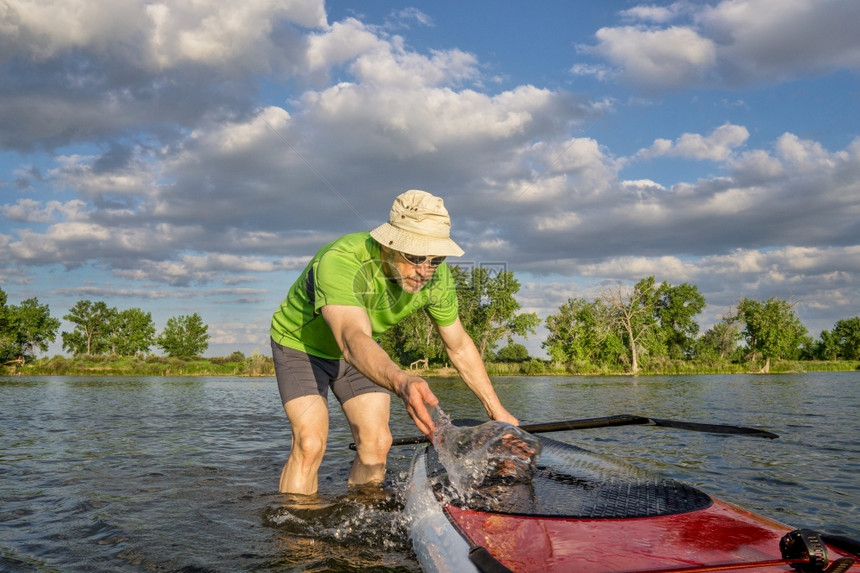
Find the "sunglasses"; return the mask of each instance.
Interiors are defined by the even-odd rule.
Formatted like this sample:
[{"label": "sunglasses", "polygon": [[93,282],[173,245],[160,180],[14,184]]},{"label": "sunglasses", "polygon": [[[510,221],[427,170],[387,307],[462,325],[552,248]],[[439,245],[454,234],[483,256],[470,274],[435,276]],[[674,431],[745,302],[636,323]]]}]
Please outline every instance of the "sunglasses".
[{"label": "sunglasses", "polygon": [[429,256],[420,256],[408,254],[398,251],[402,258],[410,264],[416,266],[421,266],[428,262],[431,267],[435,268],[442,264],[446,260],[446,256],[431,257]]}]

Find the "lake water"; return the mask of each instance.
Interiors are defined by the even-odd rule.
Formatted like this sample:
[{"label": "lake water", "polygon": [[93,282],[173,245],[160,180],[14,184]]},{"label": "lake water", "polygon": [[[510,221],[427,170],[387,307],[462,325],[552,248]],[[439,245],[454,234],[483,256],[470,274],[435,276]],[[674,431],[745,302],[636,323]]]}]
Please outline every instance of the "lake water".
[{"label": "lake water", "polygon": [[[389,480],[384,490],[352,491],[345,486],[353,453],[347,448],[351,438],[339,408],[332,399],[332,426],[318,497],[300,501],[277,493],[277,481],[289,448],[289,431],[273,378],[201,378],[15,377],[0,379],[0,571],[224,572],[233,571],[419,571],[405,531],[401,492],[414,446],[394,448],[389,458]],[[603,377],[507,377],[494,380],[504,404],[525,423],[626,414],[761,427],[781,435],[778,440],[704,434],[663,428],[636,426],[555,433],[551,437],[603,452],[697,486],[709,493],[794,526],[860,538],[860,372],[757,376]],[[480,405],[458,380],[430,380],[444,410],[453,417],[482,417]],[[392,430],[396,438],[417,433],[399,401],[393,401]]]}]

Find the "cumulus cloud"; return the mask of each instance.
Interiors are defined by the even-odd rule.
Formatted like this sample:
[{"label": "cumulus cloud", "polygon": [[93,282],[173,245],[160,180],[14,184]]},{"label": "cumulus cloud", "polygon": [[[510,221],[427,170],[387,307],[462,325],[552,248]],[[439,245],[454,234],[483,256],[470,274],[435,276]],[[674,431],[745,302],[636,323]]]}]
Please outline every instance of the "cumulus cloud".
[{"label": "cumulus cloud", "polygon": [[0,125],[16,125],[16,129],[0,129],[0,147],[25,151],[44,149],[92,139],[117,137],[131,130],[142,130],[159,136],[176,135],[212,115],[248,113],[253,106],[249,81],[261,73],[280,78],[308,73],[307,41],[301,31],[306,28],[328,29],[322,0],[251,0],[237,4],[223,3],[209,4],[167,0],[147,4],[136,0],[52,0],[48,2],[9,0],[0,7],[0,103]]},{"label": "cumulus cloud", "polygon": [[13,221],[31,223],[47,223],[55,221],[55,215],[59,213],[69,213],[82,209],[86,204],[82,201],[76,200],[64,205],[56,201],[51,201],[44,203],[31,199],[20,199],[14,204],[8,204],[0,206],[0,212],[7,219]]},{"label": "cumulus cloud", "polygon": [[698,275],[698,266],[691,262],[686,262],[676,256],[661,256],[659,257],[623,257],[611,258],[599,263],[585,264],[578,267],[580,272],[585,276],[592,276],[607,277],[619,279],[626,279],[630,277],[639,277],[658,276],[663,277],[675,284],[690,281]]},{"label": "cumulus cloud", "polygon": [[717,51],[713,41],[699,35],[693,28],[678,26],[661,29],[645,29],[640,27],[627,26],[618,28],[602,28],[595,33],[599,44],[584,51],[603,57],[622,70],[621,77],[636,84],[652,90],[670,90],[701,83],[709,70],[716,63]]},{"label": "cumulus cloud", "polygon": [[703,33],[719,44],[721,76],[730,84],[784,80],[811,73],[824,73],[839,69],[860,70],[860,39],[856,32],[856,24],[860,18],[860,3],[842,0],[799,0],[788,2],[777,0],[746,0],[742,1],[724,1],[712,6],[705,6],[697,17]]},{"label": "cumulus cloud", "polygon": [[[156,261],[145,259],[139,260],[135,268],[118,269],[114,272],[115,276],[138,281],[151,281],[157,283],[165,283],[176,286],[212,283],[220,273],[230,274],[245,272],[256,272],[269,273],[277,270],[302,268],[309,258],[295,258],[275,260],[214,253],[200,256],[184,255],[175,260]],[[238,289],[231,289],[230,292],[235,293]],[[209,290],[210,294],[217,291]]]},{"label": "cumulus cloud", "polygon": [[[731,248],[766,249],[781,245],[815,248],[856,244],[858,202],[860,183],[850,175],[860,170],[860,159],[853,143],[846,151],[826,152],[812,141],[788,134],[779,138],[770,150],[752,150],[740,155],[721,153],[713,155],[734,169],[729,175],[676,184],[668,188],[645,181],[622,181],[607,174],[600,200],[595,202],[582,201],[571,183],[554,193],[562,199],[542,204],[551,212],[519,210],[505,221],[521,220],[517,238],[524,253],[516,262],[535,272],[548,271],[556,264],[550,261],[600,259],[620,250],[631,256],[653,256],[669,250],[679,256],[700,257]],[[737,135],[717,140],[738,142],[744,139],[742,130],[729,129]],[[699,150],[688,157],[699,157],[702,147],[695,145],[685,149]],[[565,272],[577,272],[575,266],[567,266]],[[665,152],[671,151],[677,142],[672,142]],[[547,218],[555,221],[554,225],[547,225]]]},{"label": "cumulus cloud", "polygon": [[25,0],[5,0],[3,7],[0,53],[8,57],[22,56],[44,61],[70,51],[82,49],[102,57],[123,59],[126,65],[157,71],[191,62],[218,66],[248,65],[267,61],[260,54],[273,57],[277,50],[272,31],[279,21],[309,28],[326,27],[326,19],[322,0],[309,1],[246,0],[240,4],[222,3],[215,6],[177,0],[164,0],[145,4],[135,0],[53,0],[35,3]]},{"label": "cumulus cloud", "polygon": [[646,160],[664,156],[673,156],[701,160],[724,161],[732,157],[735,149],[745,143],[749,137],[749,131],[744,127],[727,123],[717,128],[709,135],[705,136],[698,134],[685,133],[674,141],[663,139],[655,140],[651,147],[639,151],[635,157]]},{"label": "cumulus cloud", "polygon": [[581,52],[605,59],[616,69],[616,74],[627,81],[653,91],[675,90],[690,86],[713,85],[737,86],[787,80],[809,74],[822,74],[841,69],[860,71],[860,37],[856,32],[856,24],[860,19],[860,4],[847,0],[724,0],[712,5],[677,2],[667,6],[639,5],[623,11],[621,15],[637,24],[602,28],[595,33],[596,44],[579,47]]},{"label": "cumulus cloud", "polygon": [[376,49],[384,49],[384,42],[372,30],[356,19],[351,18],[341,22],[336,22],[327,31],[311,35],[308,40],[307,59],[308,68],[312,71],[326,70],[343,64],[352,60],[358,56]]},{"label": "cumulus cloud", "polygon": [[647,5],[638,5],[621,12],[621,16],[626,19],[636,21],[660,23],[666,23],[675,19],[685,6],[681,3],[677,2],[667,6]]}]

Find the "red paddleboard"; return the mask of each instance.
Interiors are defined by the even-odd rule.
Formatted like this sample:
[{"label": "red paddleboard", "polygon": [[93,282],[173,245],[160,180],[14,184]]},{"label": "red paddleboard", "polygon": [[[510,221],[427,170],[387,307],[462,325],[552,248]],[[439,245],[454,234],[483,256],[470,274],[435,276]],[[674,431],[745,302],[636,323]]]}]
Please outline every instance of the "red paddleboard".
[{"label": "red paddleboard", "polygon": [[530,483],[492,483],[482,485],[464,497],[453,490],[432,446],[418,450],[413,460],[406,510],[412,542],[423,571],[482,572],[520,571],[524,572],[635,573],[749,570],[755,572],[825,572],[860,571],[857,542],[792,528],[712,497],[696,488],[562,442],[540,437],[543,450]]}]

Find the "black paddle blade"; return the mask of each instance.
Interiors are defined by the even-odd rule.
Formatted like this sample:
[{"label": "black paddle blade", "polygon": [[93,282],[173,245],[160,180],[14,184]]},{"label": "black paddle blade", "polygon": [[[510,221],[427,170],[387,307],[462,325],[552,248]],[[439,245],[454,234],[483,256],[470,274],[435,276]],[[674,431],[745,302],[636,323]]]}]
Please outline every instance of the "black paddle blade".
[{"label": "black paddle blade", "polygon": [[691,431],[720,434],[743,435],[771,439],[778,438],[776,434],[761,429],[737,426],[670,420],[626,414],[606,417],[536,424],[522,425],[522,429],[532,433],[548,432],[629,425],[648,425],[659,426]]},{"label": "black paddle blade", "polygon": [[768,439],[775,439],[779,437],[778,435],[761,429],[737,426],[701,423],[651,418],[647,418],[647,424],[686,430],[710,433],[721,434],[743,435]]}]

